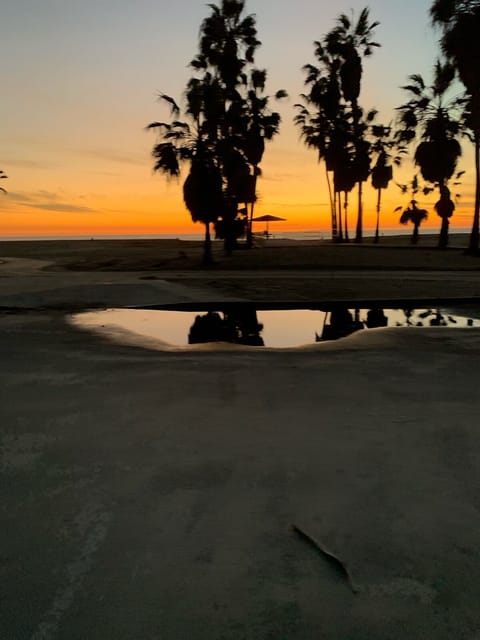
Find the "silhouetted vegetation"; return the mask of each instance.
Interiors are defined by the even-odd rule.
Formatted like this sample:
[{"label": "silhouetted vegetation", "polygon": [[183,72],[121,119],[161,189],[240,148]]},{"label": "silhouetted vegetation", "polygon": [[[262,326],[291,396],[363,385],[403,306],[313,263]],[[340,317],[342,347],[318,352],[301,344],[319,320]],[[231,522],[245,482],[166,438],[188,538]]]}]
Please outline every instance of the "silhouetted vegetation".
[{"label": "silhouetted vegetation", "polygon": [[[413,224],[413,233],[411,239],[411,244],[417,244],[419,237],[419,228],[422,222],[428,218],[428,214],[427,210],[418,207],[416,197],[421,190],[425,193],[431,190],[427,187],[421,188],[419,184],[418,177],[416,175],[409,184],[400,184],[398,185],[403,194],[409,193],[411,199],[408,206],[403,211],[399,220],[400,224],[406,225],[410,223]],[[399,212],[403,207],[399,206],[394,210]]]},{"label": "silhouetted vegetation", "polygon": [[[269,108],[269,97],[264,95],[267,72],[254,66],[255,53],[260,44],[254,15],[243,16],[244,0],[223,0],[219,5],[209,4],[211,13],[203,22],[200,29],[199,51],[190,64],[194,75],[187,84],[183,120],[177,120],[181,110],[171,97],[162,94],[161,98],[172,106],[173,121],[169,123],[153,122],[147,127],[159,131],[160,142],[152,149],[155,160],[154,170],[178,177],[180,162],[187,161],[190,165],[190,172],[184,184],[184,199],[194,221],[202,221],[206,226],[205,247],[205,263],[211,262],[210,237],[210,225],[214,223],[218,237],[224,238],[226,251],[230,252],[247,229],[251,239],[251,225],[256,197],[256,184],[266,140],[271,140],[279,131],[280,115]],[[275,97],[282,98],[287,94],[280,90]]]},{"label": "silhouetted vegetation", "polygon": [[454,173],[461,153],[461,147],[458,139],[464,130],[462,121],[464,101],[458,98],[448,100],[447,93],[451,86],[455,72],[452,65],[438,61],[435,64],[433,84],[428,88],[420,75],[411,75],[409,79],[410,83],[402,87],[410,96],[409,101],[398,108],[400,113],[399,122],[400,127],[397,133],[400,143],[407,144],[413,141],[419,141],[415,149],[414,160],[425,180],[440,190],[440,200],[435,209],[442,220],[439,242],[439,248],[445,248],[448,243],[449,220],[453,213],[454,207],[447,184]]},{"label": "silhouetted vegetation", "polygon": [[[8,177],[4,172],[3,170],[0,170],[0,179],[7,179]],[[2,187],[0,187],[0,191],[5,194],[8,192]]]},{"label": "silhouetted vegetation", "polygon": [[[462,152],[459,139],[465,135],[474,142],[476,162],[476,198],[469,250],[476,253],[479,243],[480,177],[480,81],[478,71],[480,52],[477,39],[480,23],[480,3],[476,0],[433,0],[430,12],[433,24],[441,29],[440,45],[446,61],[436,60],[431,84],[418,74],[412,74],[403,89],[408,93],[408,100],[399,107],[396,130],[376,122],[377,110],[364,110],[360,105],[364,60],[380,46],[373,38],[379,23],[371,20],[368,8],[362,9],[357,16],[341,13],[330,31],[314,44],[314,63],[303,66],[306,91],[300,97],[294,120],[307,147],[314,149],[325,165],[330,204],[333,241],[349,241],[349,212],[351,193],[357,187],[357,211],[355,242],[361,242],[363,237],[363,184],[369,179],[377,193],[374,243],[379,242],[382,195],[392,182],[393,170],[409,147],[413,147],[413,161],[428,185],[421,190],[426,197],[435,188],[440,195],[433,208],[441,220],[439,248],[447,248],[449,224],[456,205],[450,189],[458,184],[457,164]],[[279,133],[280,115],[269,107],[272,97],[279,99],[287,95],[283,89],[271,97],[266,94],[267,71],[254,66],[259,45],[255,15],[244,15],[245,0],[222,0],[217,4],[208,5],[210,12],[200,26],[198,53],[191,62],[192,77],[187,84],[183,109],[169,96],[161,93],[160,100],[171,107],[171,121],[153,122],[147,128],[158,131],[159,139],[153,150],[154,170],[178,178],[182,162],[189,166],[183,189],[184,200],[193,220],[205,224],[205,263],[211,262],[211,226],[224,242],[226,252],[230,253],[237,245],[237,240],[246,234],[248,246],[252,246],[252,225],[257,197],[257,184],[266,143]],[[412,194],[409,204],[402,212],[400,224],[413,224],[412,243],[418,242],[420,224],[427,218],[427,211]],[[456,77],[465,85],[465,94],[454,96]]]},{"label": "silhouetted vegetation", "polygon": [[321,335],[316,334],[315,338],[316,342],[335,340],[345,337],[364,328],[364,323],[359,318],[359,309],[355,310],[353,315],[347,307],[339,307],[325,313],[325,320]]},{"label": "silhouetted vegetation", "polygon": [[[382,191],[387,189],[393,177],[393,171],[392,162],[398,166],[400,163],[400,155],[398,154],[392,159],[391,154],[391,150],[395,147],[395,143],[390,126],[376,125],[372,125],[372,131],[373,141],[371,150],[376,160],[371,172],[371,182],[373,187],[377,192],[376,217],[376,227],[374,239],[375,244],[379,242],[379,232],[381,205]],[[400,147],[399,153],[404,151],[403,147]]]},{"label": "silhouetted vegetation", "polygon": [[[357,183],[358,190],[357,222],[355,240],[361,243],[363,230],[363,211],[362,188],[370,173],[370,143],[368,133],[376,112],[372,111],[365,114],[358,102],[363,71],[362,57],[371,55],[374,48],[380,45],[372,40],[374,29],[378,26],[378,22],[369,23],[369,11],[366,7],[361,12],[356,22],[345,14],[340,15],[334,28],[324,36],[323,40],[314,42],[315,65],[309,64],[305,65],[307,93],[301,95],[302,102],[296,105],[297,111],[295,122],[300,128],[302,137],[306,145],[317,150],[319,159],[325,161],[330,195],[332,222],[332,236],[334,240],[349,240],[348,229],[348,195]],[[333,172],[333,191],[328,173]],[[342,226],[342,207],[345,215]],[[340,200],[343,192],[343,204]]]},{"label": "silhouetted vegetation", "polygon": [[476,0],[434,0],[431,7],[430,12],[433,23],[439,27],[442,33],[440,42],[443,52],[454,68],[459,78],[465,87],[467,96],[466,125],[470,128],[475,149],[475,200],[473,222],[469,245],[469,251],[474,254],[479,252],[480,224],[480,76],[479,72],[480,64],[480,48],[478,35],[480,31],[480,2]]},{"label": "silhouetted vegetation", "polygon": [[263,340],[260,334],[263,328],[262,324],[258,323],[256,310],[252,307],[248,306],[239,306],[231,308],[227,311],[223,312],[223,318],[219,312],[210,311],[203,315],[197,315],[188,335],[188,343],[193,344],[213,342],[225,342],[255,346],[264,346]]}]

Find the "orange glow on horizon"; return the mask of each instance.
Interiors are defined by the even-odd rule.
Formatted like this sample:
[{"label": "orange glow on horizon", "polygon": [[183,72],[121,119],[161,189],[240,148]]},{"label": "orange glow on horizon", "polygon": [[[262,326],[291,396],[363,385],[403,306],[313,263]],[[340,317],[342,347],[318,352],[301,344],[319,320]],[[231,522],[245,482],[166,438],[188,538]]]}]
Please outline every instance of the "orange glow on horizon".
[{"label": "orange glow on horizon", "polygon": [[[57,173],[49,184],[42,182],[43,189],[32,189],[30,178],[22,184],[20,171],[14,172],[15,185],[7,184],[9,195],[0,194],[0,237],[17,237],[127,235],[181,235],[204,234],[204,226],[199,223],[194,224],[183,202],[182,191],[183,179],[168,182],[162,176],[152,175],[147,164],[133,170],[129,169],[114,179],[97,177],[84,188],[84,181]],[[328,236],[331,228],[330,202],[324,167],[316,162],[314,155],[301,146],[289,151],[280,147],[267,154],[262,176],[258,182],[258,200],[255,207],[255,216],[270,214],[285,218],[284,222],[272,223],[271,229],[273,233],[317,231]],[[406,207],[411,196],[403,195],[394,184],[382,194],[381,229],[408,234],[410,227],[399,225],[400,212],[393,211],[397,206]],[[460,189],[462,195],[451,222],[451,229],[469,229],[473,214],[474,186],[466,180]],[[363,185],[364,215],[363,226],[367,235],[372,234],[376,224],[376,193],[368,181]],[[435,232],[440,229],[440,221],[433,206],[438,197],[435,192],[426,197],[417,196],[420,206],[428,210],[430,216],[420,228]],[[348,215],[350,235],[354,235],[357,215],[357,189],[350,194]],[[406,168],[399,171],[394,181],[407,182],[413,173]],[[264,227],[260,222],[255,228],[262,232]],[[57,183],[66,185],[58,188]]]}]

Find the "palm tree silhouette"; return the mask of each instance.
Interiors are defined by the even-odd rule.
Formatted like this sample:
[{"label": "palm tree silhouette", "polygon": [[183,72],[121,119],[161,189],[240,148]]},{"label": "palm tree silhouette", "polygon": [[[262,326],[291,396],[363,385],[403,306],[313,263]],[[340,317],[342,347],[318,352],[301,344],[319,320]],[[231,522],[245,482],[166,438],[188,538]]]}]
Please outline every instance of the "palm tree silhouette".
[{"label": "palm tree silhouette", "polygon": [[386,126],[377,124],[371,126],[371,132],[373,139],[371,150],[376,160],[371,172],[371,182],[373,187],[377,192],[376,217],[376,229],[374,239],[374,243],[379,243],[379,227],[381,208],[382,191],[388,188],[388,186],[393,177],[393,168],[392,163],[398,167],[401,163],[401,154],[406,152],[404,147],[400,146],[396,155],[392,159],[391,152],[395,145],[395,141],[392,135],[392,131],[391,126]]},{"label": "palm tree silhouette", "polygon": [[[250,204],[247,229],[247,246],[252,247],[252,223],[256,198],[257,177],[261,175],[260,166],[265,150],[265,140],[270,140],[278,133],[281,119],[279,112],[272,112],[269,108],[269,96],[264,96],[267,76],[267,70],[252,69],[250,74],[246,98],[244,102],[245,108],[244,114],[243,139],[242,150],[252,170],[250,181],[251,188],[249,200],[243,200],[246,205]],[[287,97],[286,90],[278,90],[274,97],[278,100]]]},{"label": "palm tree silhouette", "polygon": [[[447,100],[447,93],[451,86],[455,73],[452,65],[437,60],[434,69],[434,79],[431,86],[427,87],[422,77],[418,74],[409,76],[410,83],[402,88],[411,96],[409,101],[398,108],[400,114],[398,136],[401,143],[407,143],[420,139],[415,151],[414,160],[425,180],[438,188],[442,199],[449,180],[454,173],[461,153],[461,148],[458,138],[462,132],[463,100],[458,98]],[[448,210],[444,207],[440,207],[439,211],[442,221],[438,247],[445,248],[448,243],[449,218],[453,210],[447,216],[440,213]]]},{"label": "palm tree silhouette", "polygon": [[256,20],[253,14],[242,17],[245,4],[244,0],[221,0],[220,5],[208,4],[211,13],[202,23],[200,30],[199,54],[192,60],[191,65],[194,69],[205,72],[209,69],[214,69],[218,78],[230,99],[235,96],[236,88],[242,81],[242,74],[247,63],[253,63],[255,52],[261,43],[257,38]]},{"label": "palm tree silhouette", "polygon": [[[295,124],[299,127],[306,146],[316,150],[320,161],[325,161],[326,174],[331,206],[332,226],[332,240],[348,240],[348,221],[342,225],[342,207],[345,215],[348,208],[348,194],[359,180],[364,181],[369,174],[369,145],[365,135],[369,125],[374,116],[374,112],[369,112],[364,119],[362,110],[357,105],[355,117],[343,98],[341,87],[341,71],[344,61],[330,42],[332,32],[325,37],[323,42],[316,41],[314,52],[317,65],[308,64],[303,67],[306,76],[305,83],[308,87],[308,93],[301,94],[301,103],[296,104],[297,114],[294,119]],[[333,173],[333,190],[330,174]],[[343,204],[341,197],[344,193]]]},{"label": "palm tree silhouette", "polygon": [[[237,228],[239,204],[250,205],[248,232],[249,245],[251,241],[251,220],[256,199],[256,184],[260,171],[259,166],[265,150],[265,140],[270,140],[278,133],[281,115],[269,109],[269,97],[264,95],[267,71],[254,68],[255,52],[261,43],[257,37],[256,21],[254,15],[243,16],[245,0],[222,0],[219,5],[210,4],[211,14],[201,23],[199,52],[190,65],[201,78],[197,81],[213,78],[220,90],[213,98],[214,111],[207,115],[211,138],[215,140],[224,179],[228,204],[224,211],[221,227],[225,237],[226,247],[231,248],[230,230]],[[285,91],[278,91],[275,97],[286,97]]]},{"label": "palm tree silhouette", "polygon": [[192,122],[181,121],[177,119],[180,115],[180,109],[172,97],[161,94],[158,98],[170,106],[171,114],[175,119],[171,123],[161,122],[150,123],[146,128],[156,130],[160,139],[151,152],[154,159],[154,171],[162,173],[168,177],[179,177],[181,164],[187,161],[190,165],[190,170],[183,187],[184,202],[191,215],[193,222],[199,221],[205,225],[205,234],[203,264],[210,264],[212,260],[210,226],[220,216],[224,204],[222,186],[222,177],[215,151],[209,139],[206,120],[202,120],[201,112],[194,100],[199,98],[198,92],[187,94],[188,106],[185,114]]},{"label": "palm tree silhouette", "polygon": [[[338,201],[337,209],[340,227],[342,229],[342,208],[343,210],[343,238],[345,242],[349,242],[348,217],[349,194],[353,189],[356,183],[356,177],[354,153],[353,146],[345,139],[338,137],[333,144],[339,144],[335,151],[334,178],[334,192]],[[341,130],[336,131],[338,135]],[[343,195],[343,203],[342,200],[342,193]]]},{"label": "palm tree silhouette", "polygon": [[475,254],[479,253],[480,227],[480,76],[478,71],[480,67],[480,50],[478,36],[480,29],[480,2],[473,0],[434,0],[430,9],[430,13],[433,23],[441,28],[442,33],[441,42],[442,49],[448,60],[452,62],[460,79],[465,87],[469,102],[467,118],[467,124],[473,133],[473,139],[475,151],[475,179],[476,183],[474,213],[468,251]]},{"label": "palm tree silhouette", "polygon": [[303,93],[300,97],[303,102],[293,105],[298,110],[293,122],[300,128],[302,139],[307,147],[316,150],[319,162],[324,161],[330,202],[332,229],[332,240],[343,240],[341,210],[337,212],[336,193],[332,188],[330,173],[334,172],[338,163],[336,157],[343,144],[340,140],[339,132],[346,128],[344,113],[345,109],[341,102],[341,96],[338,75],[339,59],[328,52],[324,44],[319,41],[314,41],[314,53],[316,60],[316,65],[310,64],[304,65],[303,70],[306,74],[305,84],[308,88],[308,93]]},{"label": "palm tree silhouette", "polygon": [[341,90],[344,100],[351,105],[352,118],[357,160],[358,206],[357,223],[355,241],[361,243],[363,231],[363,213],[362,184],[367,178],[369,173],[368,148],[363,134],[364,130],[361,124],[362,118],[362,111],[358,106],[363,71],[362,56],[366,57],[372,54],[374,48],[381,46],[376,42],[372,40],[374,30],[380,24],[376,22],[370,22],[369,9],[363,8],[356,22],[345,14],[339,16],[336,27],[326,35],[326,47],[329,53],[340,60],[339,73]]},{"label": "palm tree silhouette", "polygon": [[[417,244],[419,236],[419,228],[422,222],[428,218],[428,214],[427,210],[418,208],[418,203],[415,197],[420,190],[418,176],[414,176],[412,180],[409,184],[398,184],[399,187],[404,194],[410,192],[411,198],[409,205],[402,213],[399,222],[404,225],[411,223],[413,224],[413,233],[411,239],[411,244]],[[425,187],[422,192],[425,194],[431,191],[430,187]],[[394,209],[395,213],[404,207],[400,206]]]},{"label": "palm tree silhouette", "polygon": [[413,232],[411,240],[412,244],[416,244],[418,242],[419,232],[419,227],[422,222],[428,218],[428,212],[424,209],[419,209],[417,206],[417,201],[411,199],[410,206],[405,209],[402,214],[400,218],[400,224],[406,224],[410,222],[414,225]]},{"label": "palm tree silhouette", "polygon": [[[7,179],[8,177],[4,172],[3,170],[0,170],[0,179]],[[7,194],[7,192],[4,188],[0,187],[0,191],[4,193],[5,194]]]},{"label": "palm tree silhouette", "polygon": [[171,97],[161,94],[161,100],[170,104],[172,122],[153,122],[146,128],[157,129],[159,140],[153,151],[155,161],[154,170],[162,172],[169,176],[179,176],[181,162],[190,163],[190,172],[184,186],[184,199],[194,221],[202,221],[206,226],[204,261],[211,262],[210,225],[216,223],[217,234],[224,238],[226,251],[230,252],[245,227],[246,216],[242,216],[238,203],[255,203],[256,181],[264,149],[264,140],[272,138],[278,131],[281,116],[268,109],[268,97],[263,96],[267,72],[254,69],[254,54],[260,42],[257,38],[256,24],[254,15],[243,16],[244,0],[222,0],[219,5],[209,4],[211,13],[202,23],[200,30],[199,52],[190,63],[194,75],[188,82],[185,93],[185,109],[181,120],[179,107]]}]

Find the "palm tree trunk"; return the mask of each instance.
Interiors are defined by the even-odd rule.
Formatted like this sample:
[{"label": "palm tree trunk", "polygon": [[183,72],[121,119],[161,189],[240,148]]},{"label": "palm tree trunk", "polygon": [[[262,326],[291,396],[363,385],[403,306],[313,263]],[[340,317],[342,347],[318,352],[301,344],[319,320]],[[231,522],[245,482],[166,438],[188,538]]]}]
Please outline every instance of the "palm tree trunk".
[{"label": "palm tree trunk", "polygon": [[332,188],[328,168],[326,168],[326,176],[329,195],[330,204],[331,210],[332,236],[332,240],[333,242],[337,241],[338,232],[337,227],[336,202],[332,194]]},{"label": "palm tree trunk", "polygon": [[345,237],[345,242],[349,243],[348,226],[348,193],[349,192],[345,191],[344,196],[344,215]]},{"label": "palm tree trunk", "polygon": [[252,230],[253,224],[253,220],[255,201],[256,188],[257,180],[257,173],[258,169],[257,166],[254,166],[253,187],[253,198],[250,209],[250,213],[248,216],[248,206],[247,209],[247,248],[252,248],[253,244],[253,235]]},{"label": "palm tree trunk", "polygon": [[355,243],[362,243],[363,215],[363,201],[362,194],[363,188],[362,190],[363,183],[360,181],[358,184],[358,209],[356,230]]},{"label": "palm tree trunk", "polygon": [[448,240],[449,222],[448,218],[444,217],[442,217],[441,227],[439,239],[439,245],[438,245],[440,249],[446,249],[448,244]]},{"label": "palm tree trunk", "polygon": [[213,263],[212,250],[211,242],[210,227],[210,223],[206,221],[205,226],[205,232],[204,247],[203,262],[202,260],[203,265],[210,265]]},{"label": "palm tree trunk", "polygon": [[467,252],[471,254],[478,254],[479,250],[480,224],[480,131],[475,133],[475,204],[473,221],[469,244]]},{"label": "palm tree trunk", "polygon": [[376,228],[374,240],[374,244],[379,242],[379,224],[381,205],[381,188],[379,188],[378,191],[377,201],[376,214],[377,212],[376,221]]},{"label": "palm tree trunk", "polygon": [[[337,191],[334,195],[336,212],[338,213],[338,242],[343,242],[343,233],[342,216],[341,197],[341,193]],[[338,207],[337,204],[337,194],[338,196]]]},{"label": "palm tree trunk", "polygon": [[416,223],[414,223],[413,236],[412,234],[411,243],[413,244],[417,244],[419,236],[419,227],[420,225]]},{"label": "palm tree trunk", "polygon": [[[446,249],[448,244],[449,219],[446,215],[442,215],[441,220],[442,220],[439,238],[439,243],[438,245],[439,249]],[[442,198],[444,183],[439,183],[440,198]]]}]

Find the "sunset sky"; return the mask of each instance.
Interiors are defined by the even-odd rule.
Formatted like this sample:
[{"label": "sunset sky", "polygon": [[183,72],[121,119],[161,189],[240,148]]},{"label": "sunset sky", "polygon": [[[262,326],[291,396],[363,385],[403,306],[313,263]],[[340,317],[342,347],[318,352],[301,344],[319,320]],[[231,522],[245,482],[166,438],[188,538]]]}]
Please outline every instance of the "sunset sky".
[{"label": "sunset sky", "polygon": [[[2,182],[9,196],[0,195],[0,237],[10,236],[193,233],[203,231],[192,223],[182,201],[181,182],[167,182],[163,176],[152,174],[150,153],[156,135],[143,129],[149,122],[167,117],[165,110],[155,101],[159,91],[180,98],[189,75],[188,62],[196,53],[199,25],[209,11],[204,0],[82,0],[16,0],[1,7],[0,38],[3,53],[0,110],[0,167],[10,178]],[[302,65],[313,60],[313,40],[321,38],[333,25],[339,12],[359,12],[365,1],[347,0],[345,4],[321,0],[248,0],[247,11],[256,14],[259,37],[263,44],[256,57],[257,66],[269,69],[268,91],[286,88],[291,98],[277,106],[283,119],[280,136],[266,148],[259,187],[258,215],[269,213],[288,218],[281,230],[329,229],[329,208],[323,168],[317,164],[315,153],[304,148],[292,123],[295,102],[303,89]],[[379,122],[387,123],[394,117],[394,108],[405,100],[399,87],[411,73],[419,73],[429,80],[437,51],[437,38],[428,21],[429,0],[371,0],[371,18],[380,22],[375,38],[383,47],[365,62],[361,105],[379,110]],[[465,154],[458,168],[467,170],[460,191],[462,198],[451,226],[459,228],[470,225],[474,176],[469,145],[464,143]],[[392,210],[408,201],[394,185],[384,197],[383,227],[395,227],[399,215]],[[374,191],[368,186],[366,190],[366,228],[374,225]],[[395,178],[402,183],[413,176],[412,166],[406,166]],[[432,211],[428,225],[438,229],[440,220]],[[433,204],[434,195],[423,204]]]}]

